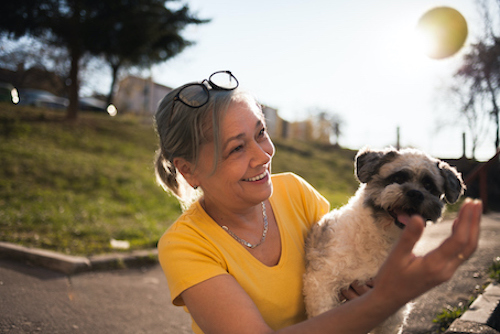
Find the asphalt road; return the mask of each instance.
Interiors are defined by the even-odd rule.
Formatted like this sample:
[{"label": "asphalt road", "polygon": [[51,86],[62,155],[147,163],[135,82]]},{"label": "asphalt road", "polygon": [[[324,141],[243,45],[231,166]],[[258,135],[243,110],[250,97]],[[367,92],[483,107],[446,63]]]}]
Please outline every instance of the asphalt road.
[{"label": "asphalt road", "polygon": [[[143,268],[84,273],[69,276],[19,262],[0,258],[0,333],[140,333],[190,333],[190,324],[189,317],[182,308],[171,306],[165,279],[158,265]],[[487,280],[486,269],[491,263],[494,257],[500,256],[500,214],[486,216],[483,220],[480,245],[474,256],[462,266],[453,279],[417,299],[404,333],[420,334],[428,333],[437,326],[431,321],[443,307],[465,301]],[[449,234],[452,222],[446,221],[440,224],[427,227],[423,238],[417,247],[417,253],[426,251],[434,247]]]}]

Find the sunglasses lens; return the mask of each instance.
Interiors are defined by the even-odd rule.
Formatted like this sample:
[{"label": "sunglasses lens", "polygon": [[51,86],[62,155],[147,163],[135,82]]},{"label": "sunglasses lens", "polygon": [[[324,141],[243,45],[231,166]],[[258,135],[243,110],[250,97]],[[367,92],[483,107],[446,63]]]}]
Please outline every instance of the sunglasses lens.
[{"label": "sunglasses lens", "polygon": [[220,71],[222,72],[217,72],[211,75],[209,79],[209,81],[210,85],[214,86],[214,88],[225,90],[232,90],[238,87],[238,82],[236,79],[230,72],[226,71]]},{"label": "sunglasses lens", "polygon": [[189,85],[185,87],[179,92],[178,97],[183,103],[191,107],[197,108],[207,103],[209,98],[208,91],[203,84],[192,84],[194,85]]}]

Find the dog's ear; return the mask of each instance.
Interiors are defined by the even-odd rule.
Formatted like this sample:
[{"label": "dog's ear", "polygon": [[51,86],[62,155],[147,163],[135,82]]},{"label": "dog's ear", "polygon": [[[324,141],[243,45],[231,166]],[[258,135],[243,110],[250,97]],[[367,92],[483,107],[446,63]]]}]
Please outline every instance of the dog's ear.
[{"label": "dog's ear", "polygon": [[364,148],[357,153],[355,160],[355,169],[356,175],[358,179],[361,183],[366,183],[370,181],[372,177],[378,173],[381,166],[385,164],[394,160],[398,156],[398,152],[394,149],[390,149],[383,151],[375,151],[368,148]]},{"label": "dog's ear", "polygon": [[466,187],[463,181],[460,173],[453,167],[452,167],[447,163],[443,161],[438,161],[438,167],[442,176],[444,180],[444,192],[446,201],[451,204],[455,203],[464,192]]}]

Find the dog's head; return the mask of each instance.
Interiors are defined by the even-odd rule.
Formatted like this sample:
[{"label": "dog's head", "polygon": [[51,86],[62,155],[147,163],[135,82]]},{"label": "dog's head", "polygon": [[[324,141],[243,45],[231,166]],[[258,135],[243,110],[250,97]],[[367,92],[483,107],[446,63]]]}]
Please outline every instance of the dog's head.
[{"label": "dog's head", "polygon": [[404,228],[403,224],[397,220],[398,213],[419,214],[426,220],[436,222],[441,216],[445,200],[449,203],[455,203],[464,192],[465,187],[460,174],[455,169],[445,162],[431,157],[420,151],[413,149],[375,151],[368,149],[363,149],[356,155],[355,169],[358,180],[365,185],[365,204],[373,209],[376,216],[392,217],[397,227]]}]

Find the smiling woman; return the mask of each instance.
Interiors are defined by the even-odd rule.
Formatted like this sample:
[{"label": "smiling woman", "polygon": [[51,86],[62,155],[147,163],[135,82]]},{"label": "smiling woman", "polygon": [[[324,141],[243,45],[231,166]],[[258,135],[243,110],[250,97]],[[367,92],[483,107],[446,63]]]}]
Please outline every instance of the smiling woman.
[{"label": "smiling woman", "polygon": [[[186,307],[193,319],[192,326],[195,333],[270,333],[278,330],[283,333],[330,333],[333,327],[337,333],[366,333],[412,299],[450,277],[460,263],[470,255],[477,244],[480,205],[468,204],[468,210],[474,210],[458,221],[451,239],[457,239],[455,246],[442,246],[434,252],[439,259],[418,260],[411,253],[425,225],[421,216],[403,217],[405,227],[400,241],[393,249],[399,249],[383,267],[373,287],[352,283],[353,292],[344,295],[348,302],[319,316],[306,320],[305,304],[302,292],[305,267],[305,239],[311,228],[330,209],[327,200],[302,178],[292,173],[271,174],[271,164],[275,149],[267,133],[262,109],[253,96],[238,88],[220,89],[210,79],[184,85],[168,93],[160,104],[155,117],[160,143],[156,166],[158,180],[181,199],[185,196],[178,190],[181,180],[189,189],[198,188],[199,195],[158,241],[158,257],[167,279],[173,304]],[[433,276],[429,267],[438,261],[447,264]],[[197,94],[191,95],[186,87],[195,88]],[[228,71],[222,71],[231,78],[236,78]],[[460,230],[468,237],[456,236]],[[183,93],[189,94],[192,99],[184,99]]]}]

